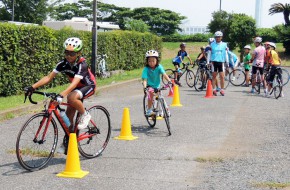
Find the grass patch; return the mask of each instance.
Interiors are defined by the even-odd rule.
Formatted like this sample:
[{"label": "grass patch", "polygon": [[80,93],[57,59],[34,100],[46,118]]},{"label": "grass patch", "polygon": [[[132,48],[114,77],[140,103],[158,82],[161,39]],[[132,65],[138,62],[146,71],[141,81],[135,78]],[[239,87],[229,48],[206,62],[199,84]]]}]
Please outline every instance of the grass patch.
[{"label": "grass patch", "polygon": [[281,189],[283,188],[290,187],[290,182],[285,183],[275,182],[261,182],[259,183],[254,183],[253,186],[257,188],[267,188],[274,189],[281,188]]},{"label": "grass patch", "polygon": [[[27,157],[27,155],[35,157],[48,157],[50,153],[50,152],[47,151],[33,150],[29,148],[25,148],[27,149],[22,149],[21,152],[22,155],[26,155]],[[16,150],[7,150],[7,153],[10,154],[16,154]],[[53,157],[58,157],[59,155],[60,154],[54,153]]]},{"label": "grass patch", "polygon": [[198,157],[194,159],[194,161],[202,163],[222,163],[224,160],[222,158],[218,157],[214,157],[206,158],[202,157]]}]

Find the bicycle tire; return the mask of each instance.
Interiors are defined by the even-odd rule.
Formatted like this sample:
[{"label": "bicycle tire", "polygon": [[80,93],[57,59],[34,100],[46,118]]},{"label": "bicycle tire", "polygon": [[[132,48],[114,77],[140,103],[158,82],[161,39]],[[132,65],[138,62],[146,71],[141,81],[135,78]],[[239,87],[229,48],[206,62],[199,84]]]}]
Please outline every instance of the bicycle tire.
[{"label": "bicycle tire", "polygon": [[[230,83],[234,86],[240,86],[245,83],[246,79],[246,75],[244,71],[241,69],[235,69],[231,71],[229,75],[230,77]],[[235,71],[235,80],[233,80],[233,77]]]},{"label": "bicycle tire", "polygon": [[[228,70],[225,70],[224,75],[225,73],[224,78],[224,87],[225,89],[229,86],[230,82],[230,74]],[[217,79],[218,80],[219,80],[218,76]]]},{"label": "bicycle tire", "polygon": [[148,106],[147,107],[148,103],[148,100],[147,95],[144,95],[143,102],[143,107],[144,115],[146,119],[147,122],[151,128],[155,127],[156,123],[156,117],[155,115],[149,116],[146,115],[147,110]]},{"label": "bicycle tire", "polygon": [[[175,79],[174,72],[172,69],[166,69],[165,72],[171,80],[174,79]],[[167,81],[163,75],[162,77],[162,82],[165,86],[167,83]]]},{"label": "bicycle tire", "polygon": [[277,99],[281,96],[283,84],[282,83],[278,76],[276,75],[273,82],[273,87],[274,95],[275,99]]},{"label": "bicycle tire", "polygon": [[170,137],[171,135],[170,123],[169,116],[170,118],[168,111],[168,110],[165,105],[164,99],[161,99],[161,101],[163,112],[163,116],[165,120],[165,121],[168,131]]},{"label": "bicycle tire", "polygon": [[187,70],[186,77],[186,81],[187,85],[191,88],[193,88],[195,84],[195,75],[193,71],[191,70]]},{"label": "bicycle tire", "polygon": [[283,86],[284,86],[288,83],[290,79],[290,75],[288,71],[289,70],[287,70],[283,68],[281,69],[282,71],[282,78]]},{"label": "bicycle tire", "polygon": [[95,105],[87,110],[90,114],[91,115],[91,119],[87,129],[82,130],[78,130],[78,138],[82,134],[94,135],[92,137],[84,139],[78,142],[78,147],[80,154],[84,157],[89,159],[94,158],[100,156],[105,149],[109,141],[111,133],[111,124],[109,112],[104,107],[97,105]]},{"label": "bicycle tire", "polygon": [[195,90],[199,92],[202,91],[202,87],[206,85],[204,79],[205,71],[202,69],[198,68],[196,72],[194,84]]},{"label": "bicycle tire", "polygon": [[33,139],[39,128],[39,126],[42,122],[44,118],[45,119],[42,126],[38,136],[40,138],[42,137],[45,126],[47,123],[47,113],[38,113],[29,118],[19,131],[16,143],[16,152],[17,158],[21,166],[25,169],[29,171],[36,171],[41,169],[45,167],[53,156],[57,145],[58,137],[58,131],[56,123],[53,117],[47,129],[45,139],[43,142],[41,141],[36,142],[37,139]]}]

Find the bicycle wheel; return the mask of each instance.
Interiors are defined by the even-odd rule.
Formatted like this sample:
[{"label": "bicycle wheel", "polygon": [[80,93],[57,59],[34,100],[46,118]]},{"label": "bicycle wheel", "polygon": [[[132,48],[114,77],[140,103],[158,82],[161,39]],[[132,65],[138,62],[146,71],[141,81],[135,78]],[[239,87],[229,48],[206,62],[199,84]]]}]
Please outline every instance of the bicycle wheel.
[{"label": "bicycle wheel", "polygon": [[290,74],[289,74],[288,70],[287,70],[283,68],[282,70],[281,68],[282,72],[282,78],[283,86],[284,86],[288,83],[290,78]]},{"label": "bicycle wheel", "polygon": [[[246,80],[246,76],[245,72],[241,69],[233,69],[235,70],[231,71],[229,75],[230,79],[231,80],[229,80],[232,85],[237,86],[242,86],[240,85],[244,84],[245,80]],[[234,74],[235,72],[235,76]]]},{"label": "bicycle wheel", "polygon": [[161,101],[161,103],[163,111],[163,116],[165,120],[169,135],[170,136],[171,135],[170,124],[169,118],[170,116],[168,110],[165,105],[165,100],[164,99],[160,99]]},{"label": "bicycle wheel", "polygon": [[58,133],[57,126],[53,118],[51,120],[47,129],[45,132],[45,136],[44,140],[41,140],[47,123],[47,113],[39,113],[34,115],[29,119],[27,121],[22,127],[19,131],[16,143],[16,152],[17,158],[21,166],[25,169],[29,171],[34,171],[42,169],[49,162],[53,155],[55,151],[58,139]]},{"label": "bicycle wheel", "polygon": [[277,100],[279,98],[282,92],[282,89],[283,85],[281,81],[277,75],[276,75],[273,82],[273,88],[274,96]]},{"label": "bicycle wheel", "polygon": [[155,115],[149,116],[146,115],[148,108],[148,100],[147,95],[144,95],[143,101],[143,105],[144,115],[149,125],[149,126],[153,128],[156,124],[156,117]]},{"label": "bicycle wheel", "polygon": [[195,83],[195,75],[193,71],[191,70],[187,70],[186,77],[186,82],[187,84],[190,88],[194,87]]},{"label": "bicycle wheel", "polygon": [[[81,130],[78,131],[78,141],[79,139],[78,145],[80,154],[84,157],[89,159],[97,157],[101,155],[101,154],[105,149],[109,141],[111,133],[111,128],[110,117],[109,113],[104,107],[97,105],[92,107],[87,111],[91,114],[91,119],[87,129]],[[86,136],[89,138],[83,138],[81,137],[85,137]]]},{"label": "bicycle wheel", "polygon": [[[224,87],[225,89],[229,86],[230,82],[230,74],[228,70],[225,70],[224,74],[225,73],[224,83]],[[217,77],[217,80],[219,80],[219,77]]]},{"label": "bicycle wheel", "polygon": [[[175,79],[174,73],[176,73],[171,69],[166,69],[165,71],[169,78],[171,79]],[[162,80],[162,82],[164,85],[167,84],[167,81],[163,75]]]},{"label": "bicycle wheel", "polygon": [[205,71],[203,69],[199,68],[198,68],[196,72],[194,83],[194,88],[195,86],[196,91],[202,91],[205,86],[205,80],[204,82],[205,76]]}]

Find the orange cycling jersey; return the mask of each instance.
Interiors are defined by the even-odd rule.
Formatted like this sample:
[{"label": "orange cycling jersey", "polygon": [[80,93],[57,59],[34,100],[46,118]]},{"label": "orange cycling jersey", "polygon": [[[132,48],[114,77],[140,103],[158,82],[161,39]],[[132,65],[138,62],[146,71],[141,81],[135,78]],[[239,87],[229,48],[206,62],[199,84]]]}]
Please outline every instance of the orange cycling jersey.
[{"label": "orange cycling jersey", "polygon": [[276,51],[272,50],[268,50],[270,51],[267,51],[266,56],[266,62],[274,66],[276,66],[280,65],[280,59]]}]

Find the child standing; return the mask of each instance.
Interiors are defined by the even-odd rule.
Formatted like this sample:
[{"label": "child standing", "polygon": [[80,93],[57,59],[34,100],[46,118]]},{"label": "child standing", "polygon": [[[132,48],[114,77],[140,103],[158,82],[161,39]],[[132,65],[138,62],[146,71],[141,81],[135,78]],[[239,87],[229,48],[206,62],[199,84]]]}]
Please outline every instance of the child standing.
[{"label": "child standing", "polygon": [[[143,68],[142,76],[144,92],[145,92],[149,89],[150,100],[148,103],[148,109],[146,115],[150,116],[153,112],[152,107],[152,103],[154,90],[152,89],[156,89],[160,87],[160,81],[161,83],[160,77],[160,75],[162,75],[161,77],[165,77],[169,84],[171,84],[170,78],[167,75],[162,65],[160,64],[159,63],[159,53],[155,50],[150,50],[145,53],[146,60],[146,65],[144,69]],[[151,87],[151,91],[150,89]]]},{"label": "child standing", "polygon": [[249,87],[249,83],[250,79],[249,72],[251,68],[250,64],[251,56],[250,52],[251,48],[251,46],[250,45],[246,45],[244,48],[244,59],[243,59],[245,71],[246,77],[246,84],[243,86],[248,87]]}]

